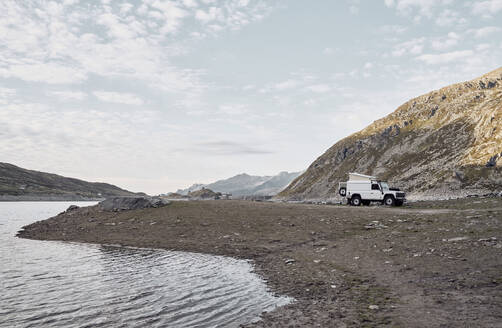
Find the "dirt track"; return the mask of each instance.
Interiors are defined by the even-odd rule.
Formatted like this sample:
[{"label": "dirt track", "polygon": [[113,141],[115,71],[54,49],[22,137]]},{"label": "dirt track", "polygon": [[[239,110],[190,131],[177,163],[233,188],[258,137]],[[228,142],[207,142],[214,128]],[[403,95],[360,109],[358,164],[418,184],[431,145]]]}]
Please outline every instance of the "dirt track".
[{"label": "dirt track", "polygon": [[264,320],[250,326],[265,327],[304,327],[309,326],[332,327],[390,327],[502,327],[502,198],[473,198],[453,201],[417,203],[399,208],[331,206],[224,201],[176,202],[164,208],[118,212],[100,212],[97,207],[81,208],[28,226],[19,235],[24,238],[118,244],[143,247],[151,247],[225,255],[254,260],[257,272],[264,277],[274,291],[294,297],[297,302],[262,316]]}]

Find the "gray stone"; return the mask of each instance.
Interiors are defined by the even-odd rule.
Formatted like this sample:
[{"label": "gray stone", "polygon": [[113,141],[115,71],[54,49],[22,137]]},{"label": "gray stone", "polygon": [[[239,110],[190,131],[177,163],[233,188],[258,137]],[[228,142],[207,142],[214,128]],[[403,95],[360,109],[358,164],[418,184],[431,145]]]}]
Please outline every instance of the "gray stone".
[{"label": "gray stone", "polygon": [[500,155],[498,154],[494,154],[496,155],[492,156],[486,164],[485,166],[488,167],[492,167],[496,166],[497,162],[497,159],[498,161]]},{"label": "gray stone", "polygon": [[79,209],[79,206],[75,205],[71,205],[67,208],[66,212],[75,211],[73,210]]},{"label": "gray stone", "polygon": [[156,208],[164,206],[169,204],[170,202],[159,197],[113,197],[105,200],[99,203],[98,205],[102,210],[107,211],[118,211],[139,209],[148,208]]}]

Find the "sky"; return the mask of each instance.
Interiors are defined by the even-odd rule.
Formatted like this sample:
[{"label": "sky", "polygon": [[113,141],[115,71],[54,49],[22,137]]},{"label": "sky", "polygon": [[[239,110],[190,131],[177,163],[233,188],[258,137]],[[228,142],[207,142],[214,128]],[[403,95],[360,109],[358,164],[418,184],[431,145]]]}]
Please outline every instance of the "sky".
[{"label": "sky", "polygon": [[322,1],[290,0],[109,0],[19,1],[1,0],[0,5],[0,160],[26,168],[94,181],[109,182],[129,190],[160,194],[198,183],[208,183],[244,172],[254,175],[273,175],[283,171],[302,171],[334,143],[390,113],[409,99],[453,83],[469,80],[502,66],[502,0],[463,1],[459,0],[352,0]]}]

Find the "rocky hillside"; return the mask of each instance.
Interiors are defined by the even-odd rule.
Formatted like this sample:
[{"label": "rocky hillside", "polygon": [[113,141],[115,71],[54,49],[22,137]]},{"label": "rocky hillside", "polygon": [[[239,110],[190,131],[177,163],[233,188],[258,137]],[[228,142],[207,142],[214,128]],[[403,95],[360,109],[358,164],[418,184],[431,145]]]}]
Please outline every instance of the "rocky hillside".
[{"label": "rocky hillside", "polygon": [[293,181],[278,197],[288,199],[329,199],[336,197],[338,181],[346,181],[348,172],[357,172],[365,174],[375,175],[409,191],[416,195],[464,196],[470,194],[494,192],[502,190],[502,67],[483,76],[468,82],[459,83],[431,92],[408,101],[388,116],[376,121],[364,129],[338,142],[312,163],[306,172]]},{"label": "rocky hillside", "polygon": [[231,193],[234,197],[251,196],[271,196],[275,195],[282,190],[297,177],[300,175],[300,172],[282,172],[274,176],[254,176],[243,173],[224,180],[220,180],[210,184],[195,184],[188,188],[187,189],[179,190],[175,193],[182,195],[186,195],[191,192],[206,188],[219,192],[226,193]]},{"label": "rocky hillside", "polygon": [[136,194],[107,183],[93,183],[48,173],[41,172],[24,169],[8,163],[0,163],[0,200],[68,200],[95,199],[113,196],[131,196]]}]

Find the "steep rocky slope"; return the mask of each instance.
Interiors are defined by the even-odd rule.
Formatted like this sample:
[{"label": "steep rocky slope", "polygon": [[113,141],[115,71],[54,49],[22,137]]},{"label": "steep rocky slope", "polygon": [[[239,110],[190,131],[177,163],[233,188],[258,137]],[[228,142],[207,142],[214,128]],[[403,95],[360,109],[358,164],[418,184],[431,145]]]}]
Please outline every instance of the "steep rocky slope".
[{"label": "steep rocky slope", "polygon": [[471,81],[456,84],[431,92],[408,101],[391,114],[373,123],[364,129],[338,142],[312,163],[306,172],[293,181],[278,197],[288,199],[327,199],[336,197],[338,181],[346,181],[348,172],[357,172],[374,175],[387,180],[417,195],[440,195],[445,197],[497,191],[502,190],[502,67]]},{"label": "steep rocky slope", "polygon": [[131,196],[136,194],[107,183],[93,183],[80,180],[47,173],[24,169],[11,164],[0,162],[0,200],[73,200],[103,198],[113,196]]}]

